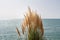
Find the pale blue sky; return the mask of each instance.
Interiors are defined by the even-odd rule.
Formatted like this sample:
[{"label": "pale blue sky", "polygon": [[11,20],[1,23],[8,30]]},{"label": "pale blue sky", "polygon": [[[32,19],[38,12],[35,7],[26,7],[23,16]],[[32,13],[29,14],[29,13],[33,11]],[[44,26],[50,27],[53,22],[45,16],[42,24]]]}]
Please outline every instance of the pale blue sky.
[{"label": "pale blue sky", "polygon": [[0,0],[0,20],[3,19],[10,19],[23,18],[26,11],[27,11],[27,7],[30,6],[31,9],[35,11],[35,9],[40,16],[41,13],[42,18],[60,18],[60,0]]}]

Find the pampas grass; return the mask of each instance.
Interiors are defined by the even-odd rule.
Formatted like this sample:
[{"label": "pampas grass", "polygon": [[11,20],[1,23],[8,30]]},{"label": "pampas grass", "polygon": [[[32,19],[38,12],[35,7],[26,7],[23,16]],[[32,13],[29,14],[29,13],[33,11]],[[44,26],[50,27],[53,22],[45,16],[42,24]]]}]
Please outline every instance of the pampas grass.
[{"label": "pampas grass", "polygon": [[16,31],[18,34],[19,39],[20,37],[20,33],[17,27],[16,26]]},{"label": "pampas grass", "polygon": [[27,33],[28,37],[27,39],[30,40],[42,40],[42,39],[44,32],[42,21],[41,16],[40,17],[37,15],[38,14],[33,11],[28,7],[28,11],[25,16],[25,18],[22,24],[22,31],[24,35],[25,29],[27,26],[28,30],[28,35]]}]

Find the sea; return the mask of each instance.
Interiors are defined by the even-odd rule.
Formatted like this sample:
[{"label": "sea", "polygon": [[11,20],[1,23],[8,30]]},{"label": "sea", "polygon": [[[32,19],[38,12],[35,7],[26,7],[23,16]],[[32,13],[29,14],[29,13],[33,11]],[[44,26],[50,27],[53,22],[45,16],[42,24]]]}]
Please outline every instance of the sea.
[{"label": "sea", "polygon": [[[22,30],[21,27],[23,19],[13,19],[11,20],[0,20],[0,40],[25,40],[26,37],[22,34]],[[60,40],[60,19],[42,19],[44,31],[44,36],[46,39],[47,40]],[[16,31],[16,26],[18,28],[21,35],[19,38],[17,31],[16,33]]]}]

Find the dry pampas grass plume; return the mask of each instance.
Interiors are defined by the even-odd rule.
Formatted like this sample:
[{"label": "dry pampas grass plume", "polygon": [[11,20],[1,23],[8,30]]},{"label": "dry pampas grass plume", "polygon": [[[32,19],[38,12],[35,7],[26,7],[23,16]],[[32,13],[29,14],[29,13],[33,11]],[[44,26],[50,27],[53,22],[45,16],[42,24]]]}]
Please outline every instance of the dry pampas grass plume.
[{"label": "dry pampas grass plume", "polygon": [[[27,26],[28,30],[28,40],[31,40],[29,39],[33,40],[37,40],[38,39],[39,40],[39,37],[37,36],[37,32],[39,36],[39,33],[41,35],[40,39],[44,34],[44,30],[42,22],[41,15],[39,18],[39,15],[35,12],[30,9],[30,7],[28,7],[28,12],[26,14],[22,24],[22,29],[23,35]],[[40,33],[36,31],[38,30],[36,29],[39,29]]]},{"label": "dry pampas grass plume", "polygon": [[17,27],[16,26],[16,31],[18,34],[19,39],[20,37],[20,33]]}]

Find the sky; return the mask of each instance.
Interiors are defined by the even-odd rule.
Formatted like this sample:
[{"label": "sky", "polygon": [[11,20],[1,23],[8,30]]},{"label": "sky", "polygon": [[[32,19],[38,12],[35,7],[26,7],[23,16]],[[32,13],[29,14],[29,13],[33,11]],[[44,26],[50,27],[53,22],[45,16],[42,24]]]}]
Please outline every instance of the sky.
[{"label": "sky", "polygon": [[24,15],[28,9],[28,7],[29,5],[31,9],[35,11],[40,15],[41,15],[42,18],[44,19],[45,18],[46,19],[53,18],[51,19],[58,18],[60,19],[60,0],[0,0],[0,20],[11,19],[19,19],[24,18]]}]

